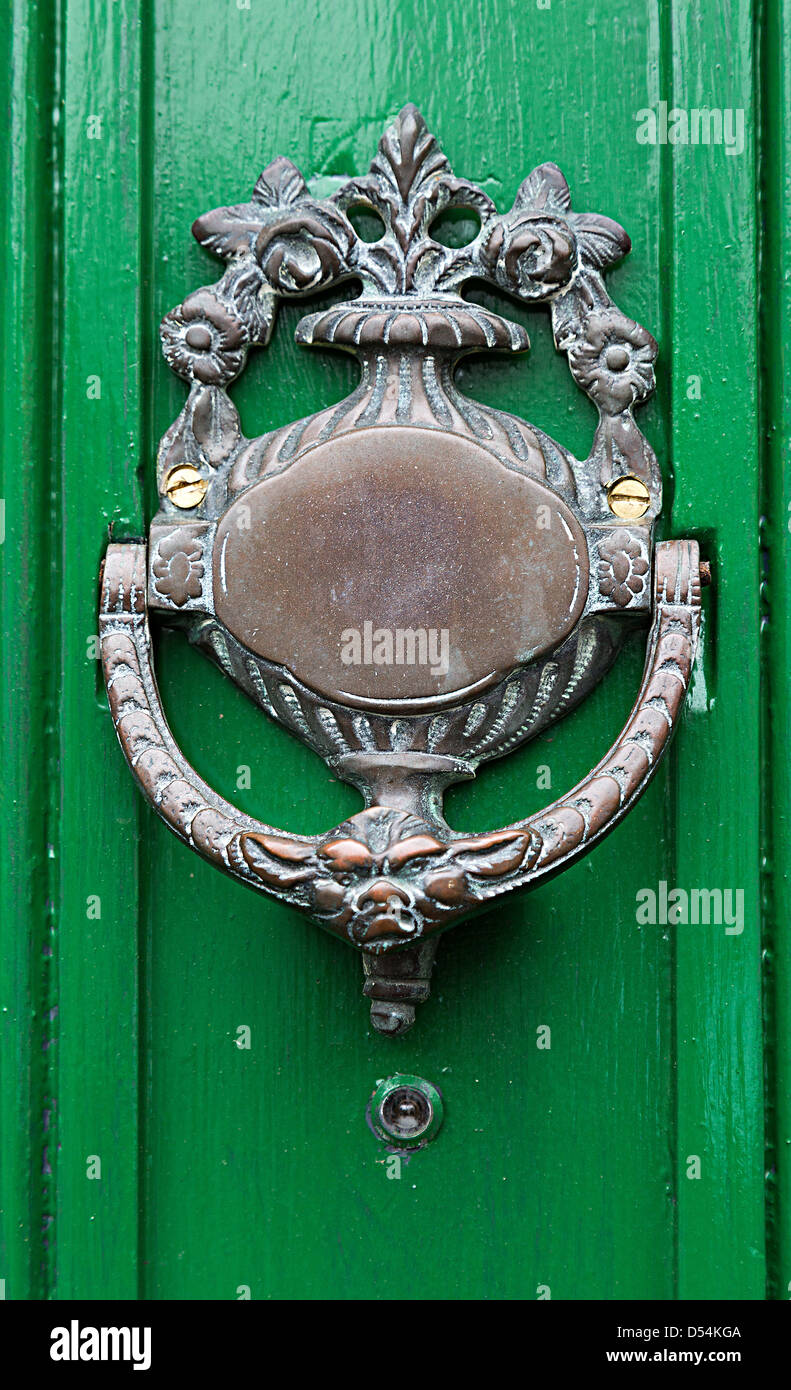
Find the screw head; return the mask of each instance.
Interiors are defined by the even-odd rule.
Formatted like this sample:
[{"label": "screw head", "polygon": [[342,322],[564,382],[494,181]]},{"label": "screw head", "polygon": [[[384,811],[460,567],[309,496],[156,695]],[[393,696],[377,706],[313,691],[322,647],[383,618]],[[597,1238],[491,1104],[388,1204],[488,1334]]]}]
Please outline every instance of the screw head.
[{"label": "screw head", "polygon": [[380,1082],[371,1100],[370,1115],[376,1135],[386,1143],[403,1148],[420,1148],[435,1137],[443,1121],[443,1106],[440,1092],[429,1082],[414,1075],[396,1075]]},{"label": "screw head", "polygon": [[649,509],[651,502],[649,490],[642,481],[632,476],[626,475],[612,482],[607,489],[608,506],[615,516],[627,520],[635,520],[641,518]]},{"label": "screw head", "polygon": [[185,464],[176,466],[169,471],[164,480],[164,491],[171,502],[180,509],[192,509],[204,500],[208,486],[208,480],[202,476],[194,466]]}]

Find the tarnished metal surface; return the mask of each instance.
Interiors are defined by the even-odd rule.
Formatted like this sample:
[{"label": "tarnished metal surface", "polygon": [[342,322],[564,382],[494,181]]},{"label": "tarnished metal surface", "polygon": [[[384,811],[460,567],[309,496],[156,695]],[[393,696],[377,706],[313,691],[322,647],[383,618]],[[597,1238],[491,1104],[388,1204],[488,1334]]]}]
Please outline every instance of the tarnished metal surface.
[{"label": "tarnished metal surface", "polygon": [[[141,545],[110,546],[102,590],[102,641],[109,695],[122,746],[145,793],[179,836],[235,877],[301,908],[368,956],[366,985],[379,1031],[403,1032],[428,989],[433,935],[502,893],[553,874],[591,847],[625,812],[644,788],[671,734],[689,679],[699,622],[699,567],[695,543],[675,542],[652,549],[652,527],[661,506],[661,480],[653,452],[634,421],[633,410],[653,390],[654,339],[610,301],[600,273],[629,249],[628,236],[606,216],[572,213],[568,187],[556,165],[542,165],[521,185],[512,211],[500,216],[483,190],[455,177],[416,109],[407,106],[383,137],[369,175],[349,181],[330,199],[316,201],[291,162],[279,158],[260,177],[249,202],[199,217],[192,231],[228,267],[217,283],[194,292],[162,321],[164,355],[191,387],[188,401],[159,447],[160,509],[151,525],[147,558]],[[167,731],[151,669],[147,608],[180,624],[263,709],[318,752],[365,797],[366,809],[324,836],[292,836],[239,814],[196,778]],[[646,674],[633,714],[610,753],[579,786],[537,816],[483,836],[450,831],[442,814],[442,790],[524,741],[573,708],[609,668],[630,622],[652,614]],[[548,302],[556,345],[600,415],[591,450],[581,461],[532,425],[464,398],[454,382],[454,366],[466,351],[525,351],[524,329],[462,298],[463,286],[475,277],[527,302]],[[343,280],[358,280],[362,296],[301,320],[296,340],[351,350],[361,362],[361,383],[346,401],[257,439],[247,439],[226,388],[271,333],[277,299],[304,296]],[[432,222],[446,207],[468,208],[481,220],[476,238],[458,250],[431,239]],[[381,217],[379,241],[361,241],[347,213],[360,206]]]}]

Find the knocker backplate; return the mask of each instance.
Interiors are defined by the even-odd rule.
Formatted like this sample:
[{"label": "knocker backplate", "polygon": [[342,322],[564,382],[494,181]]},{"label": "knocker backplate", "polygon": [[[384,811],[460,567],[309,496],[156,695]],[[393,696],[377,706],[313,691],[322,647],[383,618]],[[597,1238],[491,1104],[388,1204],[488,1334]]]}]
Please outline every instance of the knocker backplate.
[{"label": "knocker backplate", "polygon": [[[503,893],[544,880],[586,852],[625,814],[647,784],[669,740],[687,689],[698,631],[700,571],[694,542],[652,543],[663,494],[656,458],[633,416],[653,388],[656,345],[650,333],[618,310],[604,288],[603,271],[630,249],[625,231],[607,216],[573,212],[566,180],[554,164],[542,164],[521,184],[510,212],[499,213],[483,189],[456,177],[415,107],[406,107],[384,134],[368,174],[342,183],[330,198],[316,199],[291,161],[277,158],[259,178],[248,201],[199,216],[192,230],[203,247],[226,263],[219,281],[190,293],[161,324],[165,357],[190,388],[187,403],[161,442],[158,463],[160,502],[147,543],[110,546],[102,583],[101,630],[110,703],[122,745],[145,796],[181,838],[226,873],[301,910],[361,951],[375,1027],[396,1034],[411,1026],[417,1002],[426,998],[439,933],[459,918],[489,908]],[[266,714],[307,744],[364,796],[365,808],[323,835],[301,837],[258,822],[223,801],[189,767],[166,726],[151,665],[148,613],[181,627]],[[535,816],[473,836],[448,827],[442,811],[443,789],[516,748],[574,709],[610,668],[628,631],[650,621],[646,671],[632,714],[611,750],[577,787]],[[534,425],[463,396],[453,376],[465,353],[526,353],[526,330],[466,297],[479,281],[518,301],[548,305],[556,348],[599,413],[590,453],[581,460]],[[256,438],[247,438],[228,390],[252,350],[269,342],[279,299],[304,298],[346,281],[351,298],[300,320],[296,342],[352,352],[360,364],[360,384],[346,400]],[[431,236],[437,217],[455,207],[474,215],[480,230],[466,246],[449,249]],[[351,216],[359,208],[380,219],[379,240],[361,240]]]}]

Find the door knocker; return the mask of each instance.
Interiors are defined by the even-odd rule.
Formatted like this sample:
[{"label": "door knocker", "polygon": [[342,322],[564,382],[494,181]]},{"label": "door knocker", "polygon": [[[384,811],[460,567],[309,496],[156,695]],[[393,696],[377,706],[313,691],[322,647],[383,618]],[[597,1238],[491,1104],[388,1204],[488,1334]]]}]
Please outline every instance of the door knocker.
[{"label": "door knocker", "polygon": [[[384,135],[368,174],[345,182],[329,199],[314,198],[295,165],[280,157],[262,173],[248,202],[206,213],[192,227],[198,242],[227,264],[218,282],[191,293],[161,323],[165,359],[190,388],[186,405],[160,442],[158,465],[160,504],[147,540],[108,546],[99,600],[102,659],[110,707],[124,754],[144,795],[181,840],[232,877],[300,909],[361,952],[373,1024],[381,1033],[404,1033],[426,996],[439,932],[511,891],[543,882],[590,850],[636,803],[669,743],[688,687],[699,627],[701,570],[696,542],[651,540],[662,498],[659,465],[632,412],[653,391],[656,344],[648,331],[616,309],[601,273],[630,249],[627,233],[606,216],[572,212],[567,182],[553,163],[534,169],[502,216],[481,188],[456,177],[416,108],[407,106]],[[204,783],[181,754],[164,718],[152,665],[150,612],[179,625],[265,713],[305,742],[364,797],[365,808],[321,836],[289,834],[239,812]],[[628,629],[650,619],[644,677],[631,714],[615,743],[583,781],[539,813],[480,835],[451,830],[442,815],[443,790],[547,728],[583,700],[611,665]],[[485,281],[519,300],[549,304],[556,347],[600,414],[590,454],[581,462],[539,429],[463,396],[454,380],[455,365],[466,352],[522,352],[529,346],[523,328],[461,296],[468,280]],[[295,338],[355,353],[362,370],[358,387],[343,402],[255,439],[248,439],[226,388],[243,369],[250,348],[268,343],[279,298],[302,298],[345,280],[360,285],[359,296],[301,319]],[[476,238],[458,250],[432,239],[432,223],[447,209],[469,209],[481,222]],[[379,216],[383,233],[375,243],[360,239],[348,214],[357,207]]]}]

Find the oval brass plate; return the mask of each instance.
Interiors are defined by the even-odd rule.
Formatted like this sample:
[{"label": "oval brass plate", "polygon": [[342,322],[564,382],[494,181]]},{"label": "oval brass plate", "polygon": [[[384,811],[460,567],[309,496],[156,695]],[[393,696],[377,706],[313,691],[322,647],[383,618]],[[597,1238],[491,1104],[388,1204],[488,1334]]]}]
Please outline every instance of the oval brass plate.
[{"label": "oval brass plate", "polygon": [[431,701],[488,686],[514,667],[558,646],[582,614],[588,587],[587,547],[581,526],[561,499],[535,479],[503,465],[490,451],[466,438],[430,429],[394,426],[369,429],[312,447],[292,466],[254,485],[220,518],[214,552],[215,614],[238,640],[259,656],[282,667],[327,698],[380,705]]}]

